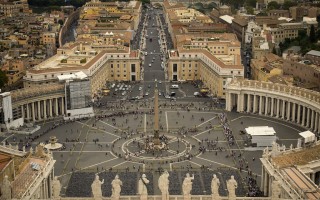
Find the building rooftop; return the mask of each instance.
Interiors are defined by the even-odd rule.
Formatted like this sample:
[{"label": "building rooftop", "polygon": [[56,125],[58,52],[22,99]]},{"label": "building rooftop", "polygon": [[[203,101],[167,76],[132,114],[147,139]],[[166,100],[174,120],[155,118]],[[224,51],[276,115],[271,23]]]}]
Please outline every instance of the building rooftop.
[{"label": "building rooftop", "polygon": [[283,154],[276,157],[272,158],[273,162],[280,168],[284,168],[299,165],[305,165],[315,160],[319,160],[320,158],[320,143],[317,144],[317,145],[307,148],[300,149],[294,150],[291,152],[287,154]]},{"label": "building rooftop", "polygon": [[319,56],[320,56],[320,51],[312,50],[308,52],[307,51],[306,55]]},{"label": "building rooftop", "polygon": [[234,19],[234,17],[227,15],[222,15],[224,16],[220,16],[219,18],[228,23],[231,24]]}]

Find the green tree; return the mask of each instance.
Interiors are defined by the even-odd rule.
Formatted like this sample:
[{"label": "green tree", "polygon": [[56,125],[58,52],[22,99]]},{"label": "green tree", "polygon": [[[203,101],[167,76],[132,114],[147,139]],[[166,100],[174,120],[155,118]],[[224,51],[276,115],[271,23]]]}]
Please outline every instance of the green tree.
[{"label": "green tree", "polygon": [[246,4],[247,6],[256,7],[257,0],[246,0]]},{"label": "green tree", "polygon": [[249,14],[253,15],[254,14],[254,10],[252,6],[247,6],[246,8],[247,14]]},{"label": "green tree", "polygon": [[287,10],[289,10],[289,8],[297,5],[297,3],[291,0],[286,0],[282,6],[282,9]]},{"label": "green tree", "polygon": [[65,23],[64,22],[62,19],[59,19],[58,22],[61,26]]},{"label": "green tree", "polygon": [[274,46],[272,50],[272,53],[276,55],[277,55],[277,52],[275,46]]},{"label": "green tree", "polygon": [[1,70],[0,71],[0,88],[2,88],[6,85],[8,81],[8,77],[7,77],[5,72]]},{"label": "green tree", "polygon": [[269,1],[267,8],[269,9],[267,10],[279,9],[280,7],[280,6],[276,1],[272,1],[270,3]]},{"label": "green tree", "polygon": [[315,29],[314,25],[311,25],[310,32],[310,41],[311,43],[315,43],[317,40],[316,36]]}]

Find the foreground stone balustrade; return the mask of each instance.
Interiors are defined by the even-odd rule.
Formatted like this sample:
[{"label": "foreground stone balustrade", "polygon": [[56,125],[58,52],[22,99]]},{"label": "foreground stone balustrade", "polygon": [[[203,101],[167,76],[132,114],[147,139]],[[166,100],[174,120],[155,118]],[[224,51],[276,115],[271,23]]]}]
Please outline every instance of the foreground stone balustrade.
[{"label": "foreground stone balustrade", "polygon": [[261,115],[279,118],[285,120],[296,123],[309,129],[315,133],[320,133],[320,93],[318,92],[297,87],[271,83],[272,82],[265,82],[250,80],[244,80],[234,79],[226,86],[226,110],[229,111],[235,110],[239,112],[255,113]]}]

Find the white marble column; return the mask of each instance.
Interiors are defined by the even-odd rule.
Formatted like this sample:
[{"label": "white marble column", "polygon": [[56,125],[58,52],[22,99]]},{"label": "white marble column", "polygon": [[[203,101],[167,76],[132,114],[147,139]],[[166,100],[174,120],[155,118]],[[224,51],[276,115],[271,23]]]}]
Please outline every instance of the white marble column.
[{"label": "white marble column", "polygon": [[319,130],[319,114],[320,113],[316,112],[316,120],[314,122],[314,128],[313,132],[317,133]]},{"label": "white marble column", "polygon": [[253,106],[253,113],[256,113],[257,111],[257,95],[254,95]]},{"label": "white marble column", "polygon": [[295,122],[296,122],[296,103],[293,103],[292,108],[292,121]]},{"label": "white marble column", "polygon": [[272,118],[274,115],[274,99],[272,96],[271,101],[271,111],[270,114]]},{"label": "white marble column", "polygon": [[291,102],[288,101],[287,104],[287,114],[286,118],[289,122],[290,120],[291,115],[290,117],[291,111]]},{"label": "white marble column", "polygon": [[280,106],[280,99],[276,99],[277,103],[277,104],[276,108],[277,106],[276,111],[276,117],[279,118]]},{"label": "white marble column", "polygon": [[247,111],[248,113],[251,112],[251,95],[249,94],[248,93],[247,98],[248,96],[247,101],[248,99],[247,104]]},{"label": "white marble column", "polygon": [[282,107],[282,119],[285,119],[285,102],[287,101],[283,100]]},{"label": "white marble column", "polygon": [[241,110],[241,97],[240,96],[242,95],[238,94],[234,94],[237,95],[237,112],[240,112]]},{"label": "white marble column", "polygon": [[314,110],[311,110],[311,123],[310,127],[312,131],[314,127],[315,116],[314,113],[315,113]]},{"label": "white marble column", "polygon": [[31,118],[30,115],[30,110],[28,102],[26,105],[27,117],[25,118],[30,119]]},{"label": "white marble column", "polygon": [[44,119],[47,119],[47,106],[46,101],[48,100],[44,100],[43,102],[43,106],[44,110],[43,108]]},{"label": "white marble column", "polygon": [[64,103],[64,99],[65,98],[61,97],[61,104],[62,102],[61,107],[61,114],[64,115],[65,113],[65,112],[64,109],[65,111],[64,107],[65,101]]},{"label": "white marble column", "polygon": [[302,120],[302,126],[305,126],[306,122],[305,123],[306,111],[306,107],[304,106],[301,108],[303,109]]},{"label": "white marble column", "polygon": [[59,115],[58,106],[58,98],[55,98],[55,116],[58,116]]},{"label": "white marble column", "polygon": [[262,96],[259,96],[259,115],[263,114],[262,113]]},{"label": "white marble column", "polygon": [[307,108],[307,118],[306,125],[304,126],[309,127],[310,125],[310,108]]},{"label": "white marble column", "polygon": [[268,109],[269,104],[268,106],[269,102],[269,97],[266,96],[265,99],[265,113],[263,114],[268,115],[268,111],[269,107]]},{"label": "white marble column", "polygon": [[41,120],[41,115],[40,102],[42,101],[38,101],[37,103],[38,107],[37,105],[38,111],[38,120]]},{"label": "white marble column", "polygon": [[53,116],[52,109],[52,99],[49,99],[49,116],[52,117]]},{"label": "white marble column", "polygon": [[32,120],[35,121],[35,107],[34,102],[31,103],[32,109]]},{"label": "white marble column", "polygon": [[297,119],[297,123],[300,124],[301,120],[301,105],[297,104],[298,108],[297,115],[298,115]]}]

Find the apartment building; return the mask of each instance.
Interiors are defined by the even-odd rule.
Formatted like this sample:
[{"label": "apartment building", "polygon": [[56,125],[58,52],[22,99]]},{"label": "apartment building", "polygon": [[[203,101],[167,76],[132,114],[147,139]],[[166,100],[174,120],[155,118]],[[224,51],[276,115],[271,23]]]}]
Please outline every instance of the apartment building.
[{"label": "apartment building", "polygon": [[5,16],[13,16],[19,13],[26,12],[24,13],[28,13],[30,12],[27,0],[22,0],[18,1],[14,1],[12,2],[6,1],[1,1],[0,4],[0,15],[3,14]]},{"label": "apartment building", "polygon": [[233,77],[244,77],[243,65],[241,64],[240,45],[235,34],[227,33],[221,34],[206,34],[200,37],[196,35],[177,35],[177,49],[169,52],[168,67],[168,74],[169,80],[176,81],[190,81],[201,80],[206,88],[207,87],[212,94],[219,97],[224,97],[225,95],[224,88],[225,90],[225,84]]}]

